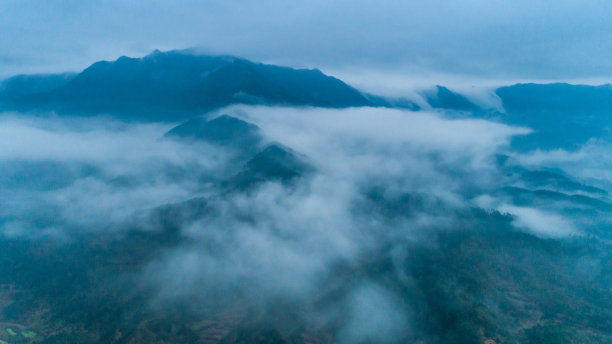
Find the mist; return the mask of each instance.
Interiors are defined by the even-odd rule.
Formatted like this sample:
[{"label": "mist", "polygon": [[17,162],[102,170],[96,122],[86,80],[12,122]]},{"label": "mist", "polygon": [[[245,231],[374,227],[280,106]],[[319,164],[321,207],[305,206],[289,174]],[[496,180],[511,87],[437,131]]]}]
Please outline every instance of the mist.
[{"label": "mist", "polygon": [[[7,241],[52,243],[51,250],[71,250],[78,260],[98,255],[96,247],[103,242],[109,252],[95,259],[119,259],[143,240],[152,242],[137,250],[128,271],[100,273],[101,285],[113,284],[120,295],[136,291],[146,314],[175,314],[177,308],[188,319],[206,316],[224,329],[252,327],[309,336],[327,332],[335,342],[402,341],[425,340],[432,343],[441,340],[435,306],[424,296],[431,292],[418,271],[427,268],[427,260],[446,253],[440,240],[462,234],[477,238],[534,238],[567,242],[586,234],[583,224],[587,218],[571,211],[577,207],[569,202],[523,202],[506,192],[507,188],[529,185],[529,181],[509,177],[507,170],[525,164],[531,169],[544,168],[546,163],[567,161],[570,153],[553,152],[524,155],[514,153],[509,146],[512,137],[529,134],[532,130],[481,119],[459,119],[446,113],[375,108],[325,109],[302,107],[231,106],[207,115],[208,121],[224,113],[259,126],[266,144],[282,145],[311,168],[290,182],[270,180],[244,191],[227,187],[227,176],[240,175],[245,152],[204,142],[191,142],[164,136],[175,124],[156,124],[77,117],[66,120],[51,116],[33,118],[14,113],[1,115],[0,155],[3,192],[0,231]],[[575,155],[582,161],[592,161],[575,174],[579,182],[594,179],[595,160],[585,160],[586,152],[596,151],[593,141]],[[459,288],[448,295],[462,289],[460,280],[440,280],[438,288]],[[591,226],[604,226],[610,216],[603,214],[595,224],[590,216]],[[511,161],[500,165],[499,158],[511,156]],[[75,271],[97,271],[78,265]],[[496,328],[483,336],[494,337]],[[134,246],[125,252],[124,245]]]},{"label": "mist", "polygon": [[612,343],[612,163],[611,2],[602,0],[549,2],[484,0],[452,1],[278,1],[80,1],[0,0],[0,344],[77,343],[297,344],[368,343],[469,344],[517,344]]}]

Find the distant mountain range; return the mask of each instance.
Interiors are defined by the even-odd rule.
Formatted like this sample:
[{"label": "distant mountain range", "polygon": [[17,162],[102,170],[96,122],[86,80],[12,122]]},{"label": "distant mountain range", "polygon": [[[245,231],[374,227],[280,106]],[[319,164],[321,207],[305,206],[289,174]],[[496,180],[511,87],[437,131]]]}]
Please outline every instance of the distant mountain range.
[{"label": "distant mountain range", "polygon": [[170,120],[186,118],[191,115],[233,104],[301,105],[334,108],[381,105],[381,99],[370,98],[336,78],[324,74],[316,69],[295,69],[252,62],[244,59],[227,56],[202,56],[185,51],[155,52],[141,58],[121,57],[114,62],[102,61],[93,64],[80,73],[74,74],[28,76],[17,76],[6,80],[2,83],[0,98],[0,108],[24,111],[35,110],[48,110],[77,114],[98,114],[103,113],[120,114],[124,117]]},{"label": "distant mountain range", "polygon": [[513,125],[523,126],[533,129],[533,134],[513,138],[512,147],[518,150],[525,151],[537,149],[575,149],[592,138],[611,140],[610,131],[612,124],[612,85],[595,86],[585,85],[574,85],[565,83],[537,84],[529,83],[501,87],[494,90],[495,95],[501,100],[504,112],[477,105],[467,97],[442,86],[438,86],[432,91],[424,91],[424,97],[432,108],[460,112],[476,118],[485,118]]},{"label": "distant mountain range", "polygon": [[[62,114],[87,115],[109,114],[125,120],[172,121],[183,121],[232,104],[251,104],[342,108],[367,106],[420,110],[418,99],[398,98],[394,99],[363,93],[340,80],[315,69],[296,69],[258,63],[231,56],[204,56],[186,50],[164,52],[156,51],[142,58],[121,57],[115,61],[99,61],[77,74],[20,75],[4,80],[0,85],[0,109],[27,112],[51,111]],[[609,115],[612,111],[612,89],[611,85],[595,86],[556,83],[552,84],[519,84],[497,88],[493,91],[501,101],[504,111],[483,107],[468,97],[441,85],[421,92],[422,100],[430,108],[532,128],[533,134],[513,138],[513,148],[523,151],[538,149],[574,149],[594,137],[607,138],[612,122]]]}]

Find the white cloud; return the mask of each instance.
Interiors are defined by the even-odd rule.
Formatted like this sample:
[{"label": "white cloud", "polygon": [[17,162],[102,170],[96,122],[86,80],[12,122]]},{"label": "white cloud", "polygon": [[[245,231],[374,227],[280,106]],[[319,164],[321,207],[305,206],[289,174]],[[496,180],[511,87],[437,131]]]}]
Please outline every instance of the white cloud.
[{"label": "white cloud", "polygon": [[571,151],[560,149],[545,151],[539,150],[522,154],[515,154],[513,157],[521,164],[528,166],[540,166],[557,167],[578,178],[581,180],[609,190],[612,188],[612,176],[608,173],[612,166],[612,160],[609,153],[612,149],[609,143],[604,140],[596,139],[592,139],[575,151]]},{"label": "white cloud", "polygon": [[574,227],[572,223],[567,217],[533,208],[516,206],[504,204],[498,207],[498,210],[503,213],[509,213],[517,217],[515,222],[516,226],[524,229],[540,237],[547,238],[560,238],[579,233]]},{"label": "white cloud", "polygon": [[[383,246],[397,247],[421,240],[437,230],[453,230],[460,213],[471,206],[466,194],[489,189],[498,182],[494,156],[505,150],[511,136],[530,132],[526,129],[480,120],[452,120],[435,113],[403,111],[379,108],[326,109],[250,106],[238,106],[218,111],[243,116],[259,125],[267,138],[292,148],[317,169],[314,174],[291,187],[272,182],[250,193],[231,193],[201,184],[201,178],[229,176],[237,171],[227,168],[228,154],[207,145],[191,145],[159,139],[168,128],[165,124],[113,123],[100,126],[99,119],[73,118],[69,127],[59,118],[20,119],[13,116],[0,119],[0,162],[12,164],[15,160],[52,161],[73,166],[92,165],[96,173],[76,176],[70,183],[46,190],[32,190],[25,186],[12,186],[16,197],[0,198],[0,225],[4,233],[17,236],[38,230],[40,235],[55,236],[75,230],[122,230],[135,217],[159,205],[187,200],[195,196],[204,196],[206,210],[199,219],[183,223],[177,234],[185,241],[162,252],[144,268],[141,282],[156,293],[158,302],[187,302],[195,306],[208,302],[235,302],[241,305],[265,308],[284,298],[302,305],[329,291],[321,289],[322,283],[334,278],[338,266],[358,264]],[[356,276],[351,290],[341,291],[347,305],[340,307],[346,323],[339,336],[349,342],[362,338],[391,338],[407,328],[410,318],[409,310],[395,306],[395,294]],[[517,224],[539,235],[556,236],[572,228],[553,225],[563,222],[557,216],[536,210],[515,207],[507,208],[518,216]],[[382,199],[373,202],[363,192],[376,185],[384,186]],[[399,198],[397,219],[378,214],[376,208],[391,208]],[[405,195],[417,197],[402,200]]]}]

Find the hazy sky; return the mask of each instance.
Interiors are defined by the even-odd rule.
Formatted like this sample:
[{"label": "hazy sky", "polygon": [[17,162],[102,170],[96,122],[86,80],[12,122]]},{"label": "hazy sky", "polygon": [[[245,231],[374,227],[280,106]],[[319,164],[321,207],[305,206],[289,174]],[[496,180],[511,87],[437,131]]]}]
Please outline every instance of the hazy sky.
[{"label": "hazy sky", "polygon": [[612,75],[612,3],[608,0],[562,0],[548,1],[526,0],[437,0],[417,1],[311,0],[305,1],[267,0],[182,1],[160,0],[55,1],[43,0],[1,0],[0,5],[0,76],[28,72],[51,72],[82,69],[95,60],[116,58],[121,55],[141,56],[155,49],[165,50],[197,47],[209,53],[233,54],[256,60],[297,66],[318,67],[326,71],[346,70],[393,71],[409,74],[423,74],[430,73],[466,75],[481,78],[546,79],[606,78]]}]

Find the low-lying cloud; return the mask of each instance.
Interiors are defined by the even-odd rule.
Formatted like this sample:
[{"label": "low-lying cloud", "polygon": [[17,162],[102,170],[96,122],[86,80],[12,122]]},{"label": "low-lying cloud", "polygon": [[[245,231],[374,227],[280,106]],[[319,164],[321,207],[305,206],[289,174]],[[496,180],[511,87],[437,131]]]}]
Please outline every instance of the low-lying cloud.
[{"label": "low-lying cloud", "polygon": [[[508,143],[513,136],[527,134],[530,130],[482,120],[448,119],[434,113],[368,108],[338,110],[303,108],[237,106],[218,111],[246,119],[261,128],[267,140],[290,148],[315,168],[315,172],[290,185],[270,181],[249,192],[226,191],[221,187],[224,177],[237,173],[240,167],[235,161],[239,155],[227,148],[162,138],[169,125],[122,123],[100,126],[97,119],[73,118],[71,127],[58,118],[23,119],[14,114],[0,117],[0,157],[3,167],[0,183],[13,194],[1,195],[0,231],[8,237],[51,237],[69,241],[73,233],[127,233],[135,228],[154,231],[160,228],[148,228],[147,215],[165,207],[188,207],[187,201],[194,200],[204,210],[178,223],[177,241],[157,252],[136,271],[139,286],[151,292],[151,308],[180,302],[203,307],[238,308],[267,315],[288,312],[278,304],[290,305],[300,314],[291,316],[307,322],[316,329],[332,329],[340,342],[416,339],[420,331],[413,330],[414,314],[410,307],[419,302],[401,299],[396,289],[353,271],[385,251],[393,257],[406,256],[409,245],[432,245],[424,239],[439,231],[452,231],[479,223],[479,218],[496,211],[513,214],[515,228],[547,238],[563,238],[578,232],[564,217],[553,212],[507,203],[494,196],[503,179],[497,160],[499,155],[508,153]],[[21,173],[30,168],[39,168],[34,178],[43,179],[62,168],[63,177],[33,187],[33,181],[20,181]],[[399,259],[394,269],[400,280],[411,280]],[[42,162],[55,164],[48,168],[39,167]],[[271,324],[285,323],[272,316]],[[311,309],[317,320],[305,316]],[[474,208],[486,208],[474,215]]]}]

